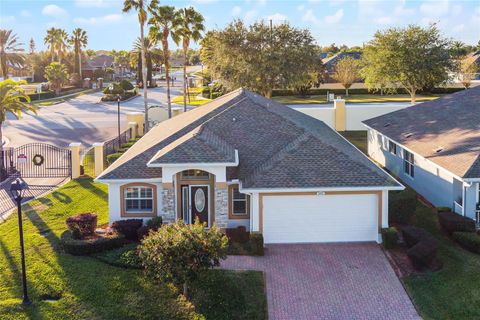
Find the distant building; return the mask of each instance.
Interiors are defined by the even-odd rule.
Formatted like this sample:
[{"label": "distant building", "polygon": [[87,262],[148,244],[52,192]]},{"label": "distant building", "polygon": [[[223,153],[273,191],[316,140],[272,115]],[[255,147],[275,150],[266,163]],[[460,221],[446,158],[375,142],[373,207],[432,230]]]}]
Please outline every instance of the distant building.
[{"label": "distant building", "polygon": [[[335,71],[335,67],[338,62],[339,61],[347,57],[351,57],[355,59],[360,59],[363,53],[359,52],[340,52],[330,57],[322,59],[322,62],[325,68],[325,83],[336,83],[337,81],[333,78]],[[363,80],[359,79],[358,79],[360,83]]]},{"label": "distant building", "polygon": [[83,78],[94,78],[94,71],[97,70],[105,70],[108,68],[114,68],[114,57],[107,55],[104,54],[97,56],[94,58],[89,60],[82,64],[82,74]]}]

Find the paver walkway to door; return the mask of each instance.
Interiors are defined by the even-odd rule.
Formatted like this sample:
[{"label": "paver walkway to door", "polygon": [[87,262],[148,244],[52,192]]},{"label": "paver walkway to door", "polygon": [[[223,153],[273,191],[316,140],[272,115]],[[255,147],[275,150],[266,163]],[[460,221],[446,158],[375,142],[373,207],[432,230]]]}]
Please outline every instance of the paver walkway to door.
[{"label": "paver walkway to door", "polygon": [[346,244],[312,244],[290,245],[267,245],[265,257],[229,256],[222,264],[221,268],[243,270],[259,270],[265,273],[269,320],[287,320],[354,319],[399,319],[403,320],[420,318],[407,294],[379,246],[374,243],[350,243]]}]

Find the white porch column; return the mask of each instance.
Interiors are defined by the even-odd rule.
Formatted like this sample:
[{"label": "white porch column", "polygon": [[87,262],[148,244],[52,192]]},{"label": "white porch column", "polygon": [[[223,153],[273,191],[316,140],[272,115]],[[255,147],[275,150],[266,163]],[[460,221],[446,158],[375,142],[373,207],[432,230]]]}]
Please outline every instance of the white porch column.
[{"label": "white porch column", "polygon": [[71,152],[71,161],[72,179],[76,179],[80,177],[80,168],[81,164],[80,157],[80,151],[81,143],[70,143],[69,147]]},{"label": "white porch column", "polygon": [[104,143],[95,143],[93,144],[94,152],[94,172],[95,176],[98,176],[103,172],[104,168]]}]

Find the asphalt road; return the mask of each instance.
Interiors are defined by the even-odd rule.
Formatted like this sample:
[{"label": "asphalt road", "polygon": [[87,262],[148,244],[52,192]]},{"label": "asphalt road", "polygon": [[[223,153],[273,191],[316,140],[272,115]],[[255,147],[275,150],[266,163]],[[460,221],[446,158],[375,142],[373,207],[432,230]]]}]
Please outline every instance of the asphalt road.
[{"label": "asphalt road", "polygon": [[[105,141],[115,136],[117,131],[117,103],[104,103],[99,101],[103,93],[98,92],[81,96],[58,104],[41,107],[36,114],[23,114],[22,119],[17,119],[12,115],[8,115],[7,120],[4,124],[3,129],[4,136],[10,141],[9,146],[17,147],[32,142],[42,142],[51,144],[61,147],[66,147],[72,142],[80,142],[85,146],[89,146],[93,143]],[[126,129],[126,112],[144,112],[143,97],[140,96],[121,104],[121,122],[122,130]],[[149,105],[166,104],[166,88],[163,81],[160,87],[148,90]],[[173,75],[178,79],[171,91],[172,98],[183,93],[182,80],[182,70],[174,71]],[[193,71],[198,68],[193,67],[188,71]]]}]

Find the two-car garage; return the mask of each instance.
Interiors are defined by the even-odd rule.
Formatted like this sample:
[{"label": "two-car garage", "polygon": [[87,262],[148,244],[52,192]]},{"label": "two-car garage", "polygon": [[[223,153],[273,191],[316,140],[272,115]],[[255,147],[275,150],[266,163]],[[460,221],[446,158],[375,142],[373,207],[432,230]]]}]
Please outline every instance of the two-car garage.
[{"label": "two-car garage", "polygon": [[260,216],[264,239],[265,243],[297,243],[332,242],[378,241],[378,227],[381,222],[381,213],[382,209],[381,192],[357,192],[355,193],[325,193],[271,194],[265,193],[260,196]]}]

